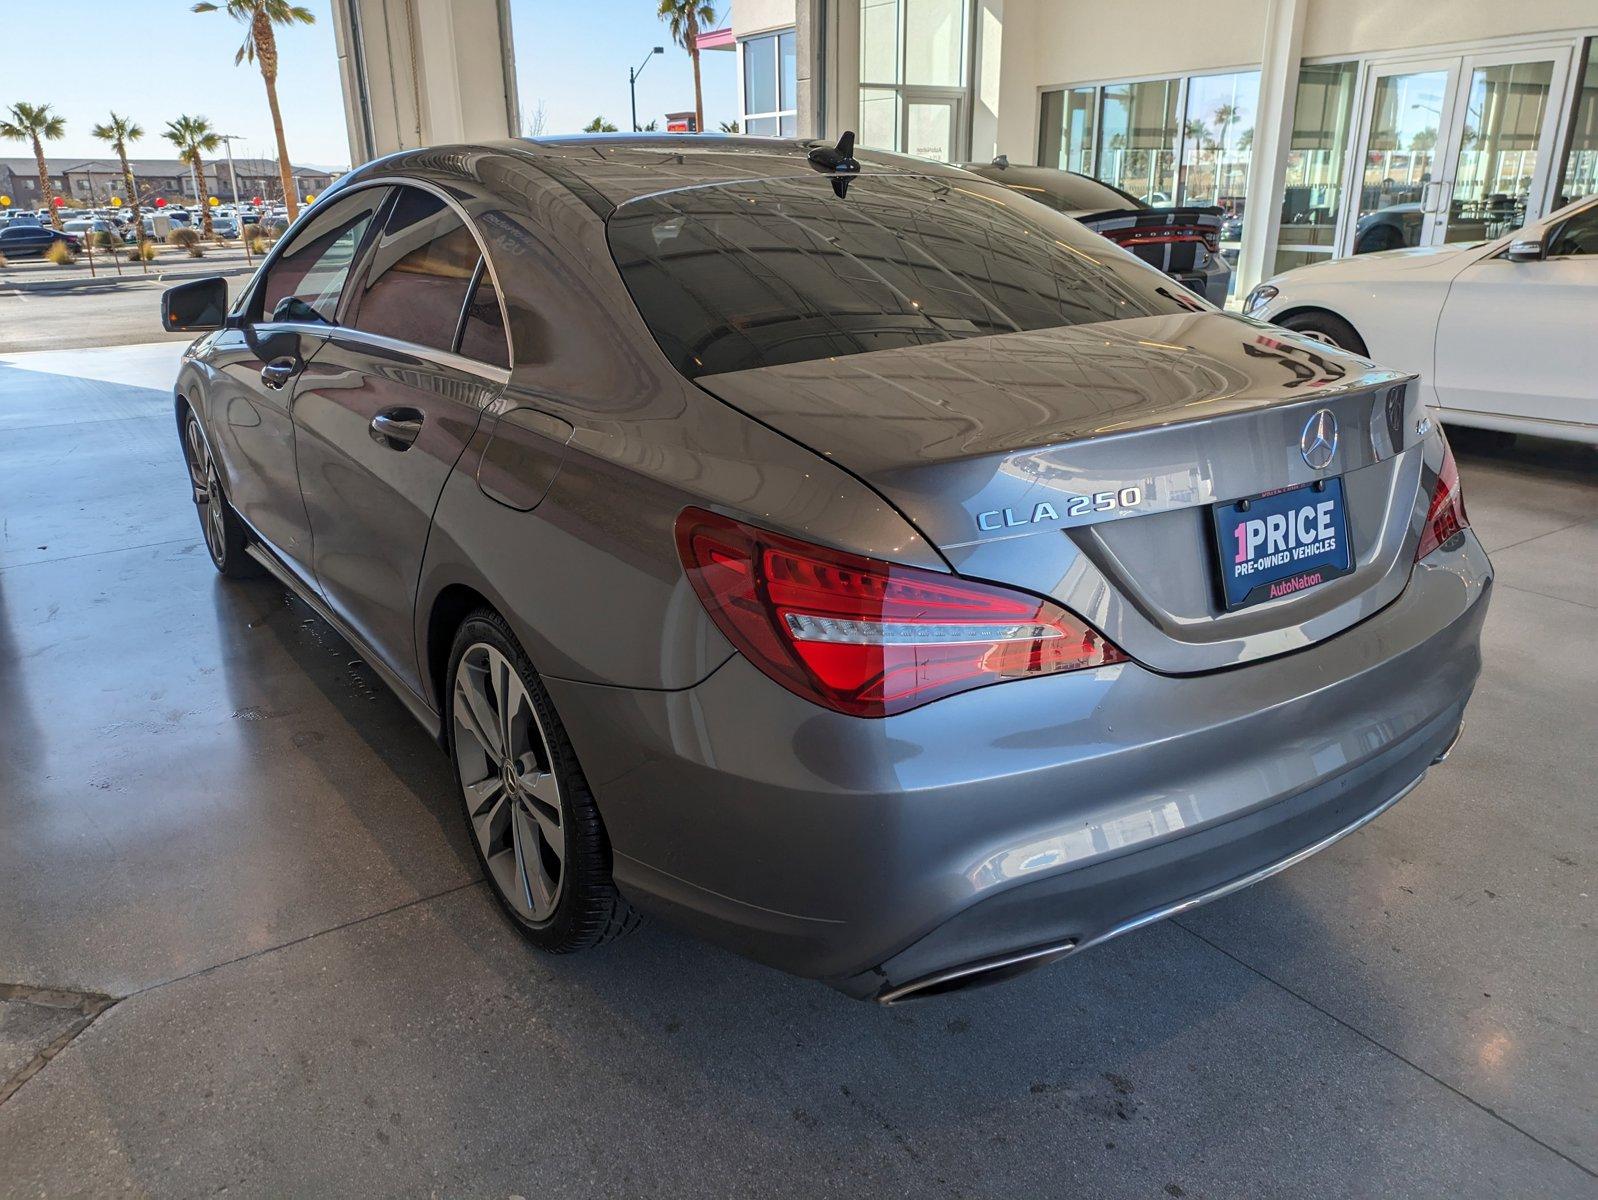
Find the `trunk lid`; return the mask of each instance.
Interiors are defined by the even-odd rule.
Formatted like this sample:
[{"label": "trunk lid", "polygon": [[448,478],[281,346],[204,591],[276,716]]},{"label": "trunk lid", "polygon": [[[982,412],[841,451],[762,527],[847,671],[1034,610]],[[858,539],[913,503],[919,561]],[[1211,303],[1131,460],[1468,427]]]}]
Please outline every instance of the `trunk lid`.
[{"label": "trunk lid", "polygon": [[1077,219],[1095,231],[1168,275],[1190,274],[1207,269],[1212,259],[1220,254],[1220,236],[1224,212],[1220,207],[1198,206],[1178,206],[1131,210],[1123,209],[1078,215]]},{"label": "trunk lid", "polygon": [[[1412,379],[1279,328],[1207,311],[977,338],[700,377],[697,382],[720,399],[828,457],[869,483],[910,518],[959,573],[1050,595],[1090,620],[1144,665],[1173,674],[1211,670],[1297,649],[1344,629],[1396,598],[1407,580],[1419,521],[1423,411]],[[1234,612],[1223,604],[1213,505],[1340,477],[1354,562],[1350,574]],[[1325,408],[1337,424],[1337,445],[1324,469],[1311,467],[1300,447],[1306,424]]]}]

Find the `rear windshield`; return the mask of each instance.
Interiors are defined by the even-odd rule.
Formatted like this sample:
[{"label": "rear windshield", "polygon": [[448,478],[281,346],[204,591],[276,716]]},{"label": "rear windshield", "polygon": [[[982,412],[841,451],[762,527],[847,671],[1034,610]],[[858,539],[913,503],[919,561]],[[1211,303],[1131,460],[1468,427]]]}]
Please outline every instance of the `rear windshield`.
[{"label": "rear windshield", "polygon": [[993,182],[1010,188],[1062,212],[1087,214],[1126,209],[1141,210],[1150,207],[1130,194],[1100,181],[1079,174],[1055,170],[1002,169],[989,167],[976,169],[976,173]]},{"label": "rear windshield", "polygon": [[607,223],[610,246],[626,285],[657,342],[682,373],[691,377],[988,335],[1176,313],[1202,307],[1185,290],[1079,224],[1006,188],[977,181],[913,176],[862,176],[851,181],[845,198],[836,197],[829,176],[804,177],[685,189],[627,203]]}]

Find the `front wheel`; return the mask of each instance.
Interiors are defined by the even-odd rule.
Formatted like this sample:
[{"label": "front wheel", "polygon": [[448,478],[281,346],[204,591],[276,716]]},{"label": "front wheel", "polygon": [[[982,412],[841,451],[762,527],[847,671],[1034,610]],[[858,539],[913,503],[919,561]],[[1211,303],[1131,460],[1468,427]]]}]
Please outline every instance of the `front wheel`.
[{"label": "front wheel", "polygon": [[446,724],[472,842],[498,900],[523,934],[538,947],[554,954],[588,949],[631,930],[639,919],[611,882],[609,847],[594,802],[564,729],[526,654],[498,614],[484,608],[467,619],[457,633],[450,660]]},{"label": "front wheel", "polygon": [[223,491],[217,468],[196,415],[189,409],[184,422],[184,446],[194,500],[209,554],[218,571],[228,578],[250,578],[260,573],[259,565],[246,553],[247,532],[243,522],[228,502]]},{"label": "front wheel", "polygon": [[1328,312],[1315,310],[1291,315],[1277,322],[1283,327],[1303,334],[1311,338],[1363,356],[1368,357],[1366,345],[1355,329],[1345,319]]}]

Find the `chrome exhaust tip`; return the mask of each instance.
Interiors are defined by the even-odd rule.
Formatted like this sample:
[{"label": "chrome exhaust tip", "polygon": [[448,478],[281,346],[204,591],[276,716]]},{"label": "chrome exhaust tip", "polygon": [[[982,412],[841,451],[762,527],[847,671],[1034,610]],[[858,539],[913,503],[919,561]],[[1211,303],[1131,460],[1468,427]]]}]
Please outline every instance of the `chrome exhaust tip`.
[{"label": "chrome exhaust tip", "polygon": [[1447,744],[1432,761],[1433,766],[1444,763],[1450,756],[1458,744],[1463,734],[1464,728],[1464,722],[1462,721]]},{"label": "chrome exhaust tip", "polygon": [[1081,943],[1073,938],[1063,942],[983,960],[938,972],[889,989],[878,995],[877,1001],[884,1006],[961,991],[1002,982],[1061,959],[1075,952]]}]

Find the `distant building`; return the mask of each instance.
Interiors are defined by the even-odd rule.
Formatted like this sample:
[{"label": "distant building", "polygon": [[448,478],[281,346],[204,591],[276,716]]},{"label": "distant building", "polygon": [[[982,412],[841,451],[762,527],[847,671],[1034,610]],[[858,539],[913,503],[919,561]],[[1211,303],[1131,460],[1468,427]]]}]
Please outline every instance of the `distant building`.
[{"label": "distant building", "polygon": [[[49,160],[52,182],[58,193],[81,205],[103,205],[114,195],[129,200],[119,160],[114,157],[86,160]],[[147,204],[159,197],[172,202],[193,203],[196,199],[190,169],[178,159],[137,159],[129,159],[141,203]],[[232,165],[237,174],[237,196],[245,202],[258,195],[266,202],[282,202],[282,188],[275,160],[237,158]],[[35,208],[42,204],[35,161],[30,158],[0,158],[0,194],[10,195],[16,208]],[[208,191],[227,204],[234,198],[234,178],[224,155],[205,162]],[[291,171],[296,196],[318,195],[337,178],[338,172],[296,166]]]}]

